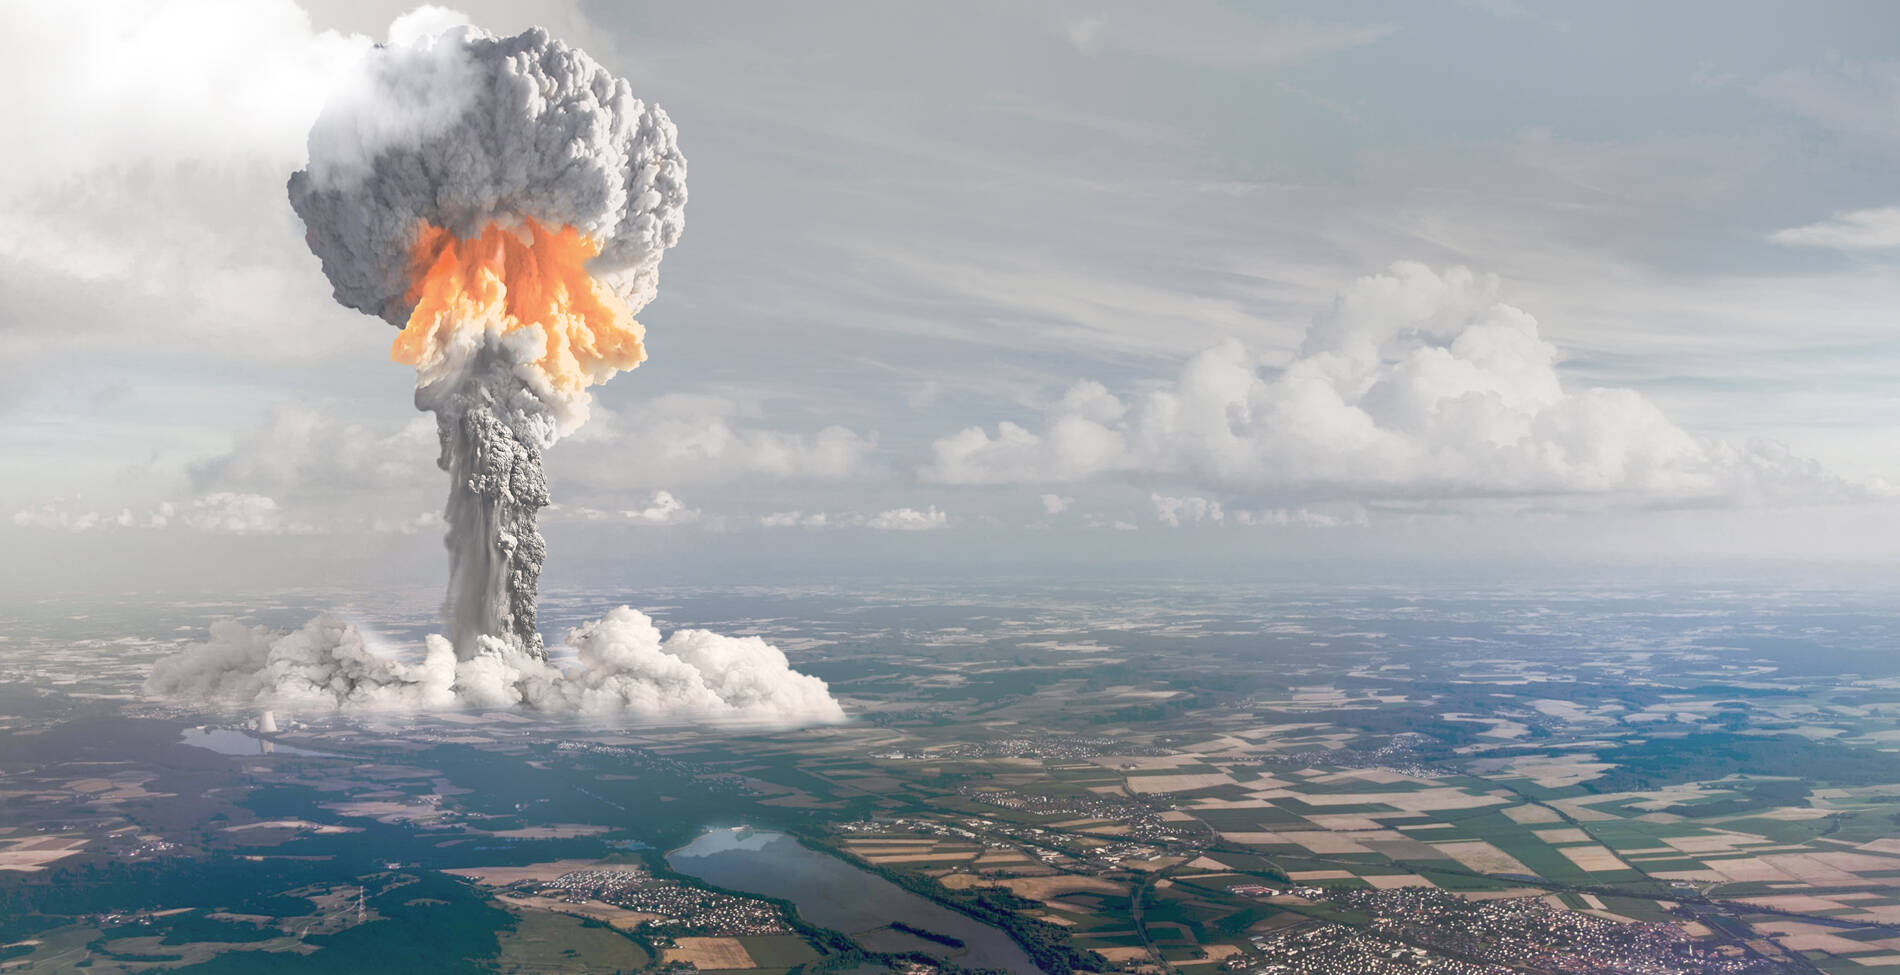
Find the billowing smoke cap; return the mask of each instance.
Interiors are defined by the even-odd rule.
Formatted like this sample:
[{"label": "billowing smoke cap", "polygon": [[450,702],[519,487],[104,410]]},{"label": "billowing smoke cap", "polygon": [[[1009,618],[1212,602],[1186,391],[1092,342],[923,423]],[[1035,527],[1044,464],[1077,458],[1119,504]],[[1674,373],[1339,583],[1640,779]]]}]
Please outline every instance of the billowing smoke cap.
[{"label": "billowing smoke cap", "polygon": [[391,44],[372,51],[359,82],[332,99],[311,131],[308,167],[290,177],[289,196],[340,303],[403,326],[410,315],[410,250],[424,221],[471,238],[493,221],[511,226],[529,218],[550,228],[571,226],[602,246],[588,270],[638,311],[654,297],[660,259],[682,234],[686,168],[675,127],[663,111],[632,96],[630,86],[583,53],[536,28],[502,39],[467,26],[409,44]]}]

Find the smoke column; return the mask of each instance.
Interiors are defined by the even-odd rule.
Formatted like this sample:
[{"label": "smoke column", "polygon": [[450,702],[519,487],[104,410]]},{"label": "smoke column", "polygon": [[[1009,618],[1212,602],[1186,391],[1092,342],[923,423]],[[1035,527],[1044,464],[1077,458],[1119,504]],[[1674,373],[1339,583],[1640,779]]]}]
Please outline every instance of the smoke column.
[{"label": "smoke column", "polygon": [[473,659],[487,637],[544,660],[535,614],[537,580],[546,554],[535,516],[549,502],[542,453],[587,419],[589,387],[644,361],[643,328],[632,316],[654,297],[660,258],[682,233],[686,167],[671,120],[585,54],[535,29],[505,39],[460,26],[414,44],[381,46],[368,59],[362,82],[331,102],[310,132],[310,165],[290,178],[288,194],[340,303],[398,325],[391,358],[417,368],[416,405],[437,415],[441,467],[451,476],[446,512],[451,575],[443,614],[457,658]]}]

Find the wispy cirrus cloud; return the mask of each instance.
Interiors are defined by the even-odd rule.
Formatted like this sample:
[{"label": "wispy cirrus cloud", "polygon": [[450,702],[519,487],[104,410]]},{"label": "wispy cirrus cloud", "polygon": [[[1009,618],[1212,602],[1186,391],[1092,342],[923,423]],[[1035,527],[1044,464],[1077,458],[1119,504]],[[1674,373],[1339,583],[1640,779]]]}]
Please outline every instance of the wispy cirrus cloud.
[{"label": "wispy cirrus cloud", "polygon": [[1882,251],[1900,248],[1900,207],[1882,207],[1850,211],[1810,224],[1779,230],[1770,237],[1777,243],[1793,246],[1828,248],[1849,251]]}]

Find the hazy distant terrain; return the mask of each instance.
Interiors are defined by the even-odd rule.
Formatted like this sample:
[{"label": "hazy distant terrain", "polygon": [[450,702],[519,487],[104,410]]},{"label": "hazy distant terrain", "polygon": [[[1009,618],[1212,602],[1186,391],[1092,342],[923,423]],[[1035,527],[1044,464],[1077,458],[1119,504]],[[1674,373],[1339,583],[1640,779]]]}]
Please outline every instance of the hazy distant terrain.
[{"label": "hazy distant terrain", "polygon": [[[286,627],[335,608],[395,648],[434,625],[433,594],[285,593],[275,602],[57,600],[7,609],[0,636],[0,964],[28,971],[257,971],[342,971],[806,970],[860,965],[947,969],[979,959],[1014,968],[1221,972],[1900,972],[1900,657],[1893,654],[1900,610],[1878,596],[1846,591],[1431,590],[1128,586],[1087,597],[1058,587],[888,587],[873,591],[765,589],[684,593],[551,592],[542,603],[549,638],[609,601],[630,601],[664,624],[766,636],[846,704],[850,723],[798,731],[606,726],[512,711],[415,716],[279,714],[268,743],[243,729],[259,715],[191,712],[137,697],[153,659],[199,638],[217,617]],[[837,869],[838,888],[752,886],[794,838]],[[713,873],[734,889],[713,890],[671,851],[733,825],[759,830]]]}]

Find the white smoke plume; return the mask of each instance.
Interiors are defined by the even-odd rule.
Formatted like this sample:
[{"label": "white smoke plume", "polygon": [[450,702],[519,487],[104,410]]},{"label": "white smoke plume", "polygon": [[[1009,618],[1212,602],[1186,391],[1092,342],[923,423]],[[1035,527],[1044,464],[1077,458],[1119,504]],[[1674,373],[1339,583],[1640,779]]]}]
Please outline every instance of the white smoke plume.
[{"label": "white smoke plume", "polygon": [[319,618],[289,633],[227,621],[213,624],[209,640],[159,661],[144,687],[149,697],[294,711],[366,710],[411,711],[521,707],[553,714],[576,714],[650,721],[687,720],[783,725],[841,722],[846,716],[823,680],[791,670],[785,654],[758,637],[733,638],[698,629],[681,629],[664,638],[648,616],[623,606],[600,620],[569,630],[565,643],[575,651],[575,661],[565,669],[497,638],[484,637],[475,656],[460,660],[448,639],[430,635],[422,661],[408,664],[377,653],[357,627],[332,618]]}]

